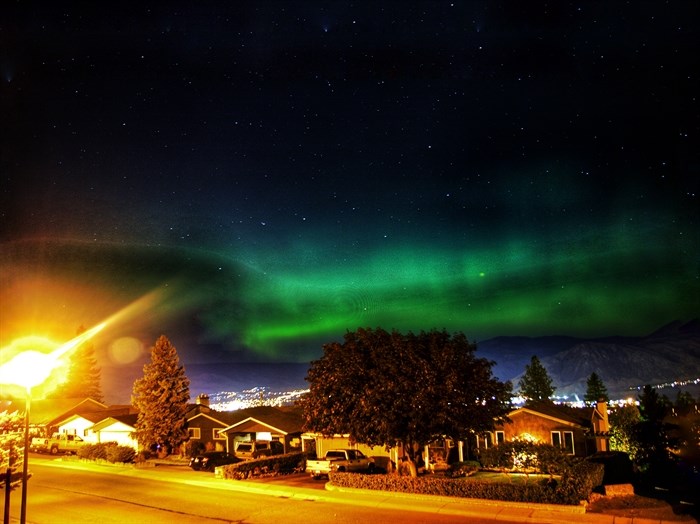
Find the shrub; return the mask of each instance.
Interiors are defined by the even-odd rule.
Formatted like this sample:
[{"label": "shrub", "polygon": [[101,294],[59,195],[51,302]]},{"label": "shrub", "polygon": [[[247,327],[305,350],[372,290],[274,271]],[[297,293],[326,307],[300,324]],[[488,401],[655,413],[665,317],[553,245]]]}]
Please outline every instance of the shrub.
[{"label": "shrub", "polygon": [[77,453],[78,457],[90,460],[107,460],[107,446],[112,445],[116,445],[116,443],[97,443],[95,444],[86,444],[77,449]]},{"label": "shrub", "polygon": [[446,496],[519,502],[560,503],[556,488],[544,482],[523,484],[503,483],[479,480],[478,478],[450,478],[435,476],[412,477],[392,475],[372,475],[332,472],[329,477],[333,484],[344,487],[371,489],[383,491],[394,491],[417,494]]},{"label": "shrub", "polygon": [[633,464],[628,454],[623,452],[615,451],[599,452],[587,458],[587,461],[604,465],[604,473],[603,484],[620,484],[631,483],[634,479]]},{"label": "shrub", "polygon": [[188,457],[194,457],[203,453],[206,451],[206,446],[203,442],[199,441],[188,441],[185,446],[185,452]]},{"label": "shrub", "polygon": [[495,469],[507,473],[514,471],[526,473],[543,473],[551,476],[560,475],[571,467],[576,459],[560,448],[548,444],[523,441],[502,442],[496,446],[479,451],[479,459],[483,467],[489,469]]},{"label": "shrub", "polygon": [[128,446],[123,446],[119,445],[115,442],[105,442],[107,443],[86,444],[77,449],[77,457],[89,460],[104,460],[113,463],[117,462],[124,463],[130,463],[135,461],[136,457],[136,453],[134,449]]},{"label": "shrub", "polygon": [[305,466],[306,454],[302,452],[295,452],[286,454],[260,458],[228,465],[222,466],[223,478],[227,479],[242,480],[255,477],[270,475],[287,474],[303,470]]},{"label": "shrub", "polygon": [[[578,505],[580,501],[588,498],[593,489],[602,482],[603,472],[602,465],[580,460],[573,462],[567,458],[568,466],[558,465],[562,470],[561,477],[558,481],[552,477],[534,482],[523,483],[497,482],[490,480],[482,480],[477,477],[444,477],[431,475],[419,477],[413,477],[394,475],[370,475],[353,473],[333,472],[328,476],[333,484],[343,487],[368,489],[430,495],[435,495],[520,502]],[[473,468],[473,463],[467,463],[466,470]]]},{"label": "shrub", "polygon": [[465,477],[470,476],[477,472],[480,468],[479,462],[475,461],[464,461],[462,462],[456,462],[450,465],[448,469],[446,470],[445,475],[452,478]]},{"label": "shrub", "polygon": [[580,460],[562,474],[561,480],[557,488],[560,497],[563,504],[576,504],[582,500],[588,499],[593,489],[602,484],[604,475],[604,465],[583,460]]},{"label": "shrub", "polygon": [[117,445],[115,446],[109,446],[106,448],[107,460],[112,463],[134,463],[136,456],[136,452],[133,448],[128,446]]}]

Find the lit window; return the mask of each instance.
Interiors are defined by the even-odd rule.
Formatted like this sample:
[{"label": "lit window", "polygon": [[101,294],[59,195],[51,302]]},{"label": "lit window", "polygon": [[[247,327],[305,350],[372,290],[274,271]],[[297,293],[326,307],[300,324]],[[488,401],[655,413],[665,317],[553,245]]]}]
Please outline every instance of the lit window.
[{"label": "lit window", "polygon": [[219,433],[219,432],[221,428],[215,428],[211,431],[213,431],[213,439],[216,440],[226,440],[226,436],[223,434]]},{"label": "lit window", "polygon": [[201,437],[200,428],[188,428],[188,433],[190,438],[193,439],[200,439]]}]

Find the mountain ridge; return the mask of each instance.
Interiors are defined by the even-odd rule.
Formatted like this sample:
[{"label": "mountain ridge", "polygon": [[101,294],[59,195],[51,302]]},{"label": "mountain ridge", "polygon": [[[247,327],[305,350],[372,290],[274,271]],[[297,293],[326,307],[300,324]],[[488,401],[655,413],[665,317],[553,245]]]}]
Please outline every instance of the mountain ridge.
[{"label": "mountain ridge", "polygon": [[635,388],[648,384],[661,384],[700,377],[700,323],[697,318],[686,322],[678,320],[666,324],[646,335],[637,337],[625,336],[615,336],[591,338],[571,337],[496,337],[477,344],[477,354],[496,362],[494,373],[500,380],[512,380],[515,391],[527,365],[534,354],[539,358],[553,380],[556,395],[576,396],[582,398],[586,390],[586,382],[591,373],[598,373],[613,398],[623,398],[635,394]]}]

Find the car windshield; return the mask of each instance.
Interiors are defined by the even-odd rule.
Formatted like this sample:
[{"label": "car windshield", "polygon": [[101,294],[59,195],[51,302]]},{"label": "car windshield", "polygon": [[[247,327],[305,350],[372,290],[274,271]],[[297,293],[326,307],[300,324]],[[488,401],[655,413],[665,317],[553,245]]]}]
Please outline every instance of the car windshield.
[{"label": "car windshield", "polygon": [[236,447],[237,451],[241,451],[243,452],[250,451],[252,450],[252,446],[249,444],[239,444],[237,448]]}]

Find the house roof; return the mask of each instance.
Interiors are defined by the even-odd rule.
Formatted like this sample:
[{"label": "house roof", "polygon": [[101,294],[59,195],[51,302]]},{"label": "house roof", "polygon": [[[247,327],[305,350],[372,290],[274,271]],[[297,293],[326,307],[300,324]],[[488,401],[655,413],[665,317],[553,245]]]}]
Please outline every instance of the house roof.
[{"label": "house roof", "polygon": [[303,420],[301,414],[298,409],[287,409],[270,406],[260,406],[241,410],[231,413],[233,419],[229,425],[221,432],[242,432],[268,430],[272,430],[283,434],[300,433],[302,429]]},{"label": "house roof", "polygon": [[119,415],[111,416],[107,417],[95,424],[91,429],[96,432],[103,430],[108,427],[116,423],[121,423],[127,426],[134,428],[137,420],[138,416],[137,414],[130,414],[126,415]]},{"label": "house roof", "polygon": [[[85,413],[103,410],[109,408],[105,404],[89,398],[70,398],[68,399],[39,399],[31,401],[30,410],[30,422],[32,425],[47,426],[55,425],[56,422],[69,417],[74,414],[79,413]],[[16,411],[25,412],[25,400],[13,400],[11,401],[2,401],[2,411],[6,409],[11,412]]]},{"label": "house roof", "polygon": [[134,412],[134,408],[128,405],[118,406],[109,406],[108,408],[91,411],[82,411],[82,410],[67,416],[62,415],[53,420],[49,425],[62,425],[77,418],[82,418],[91,422],[96,423],[110,416],[121,416],[128,415]]},{"label": "house roof", "polygon": [[515,410],[508,414],[509,417],[522,413],[529,413],[558,421],[566,424],[579,426],[585,428],[590,426],[592,417],[591,408],[574,408],[569,406],[547,402],[529,402],[524,406]]}]

